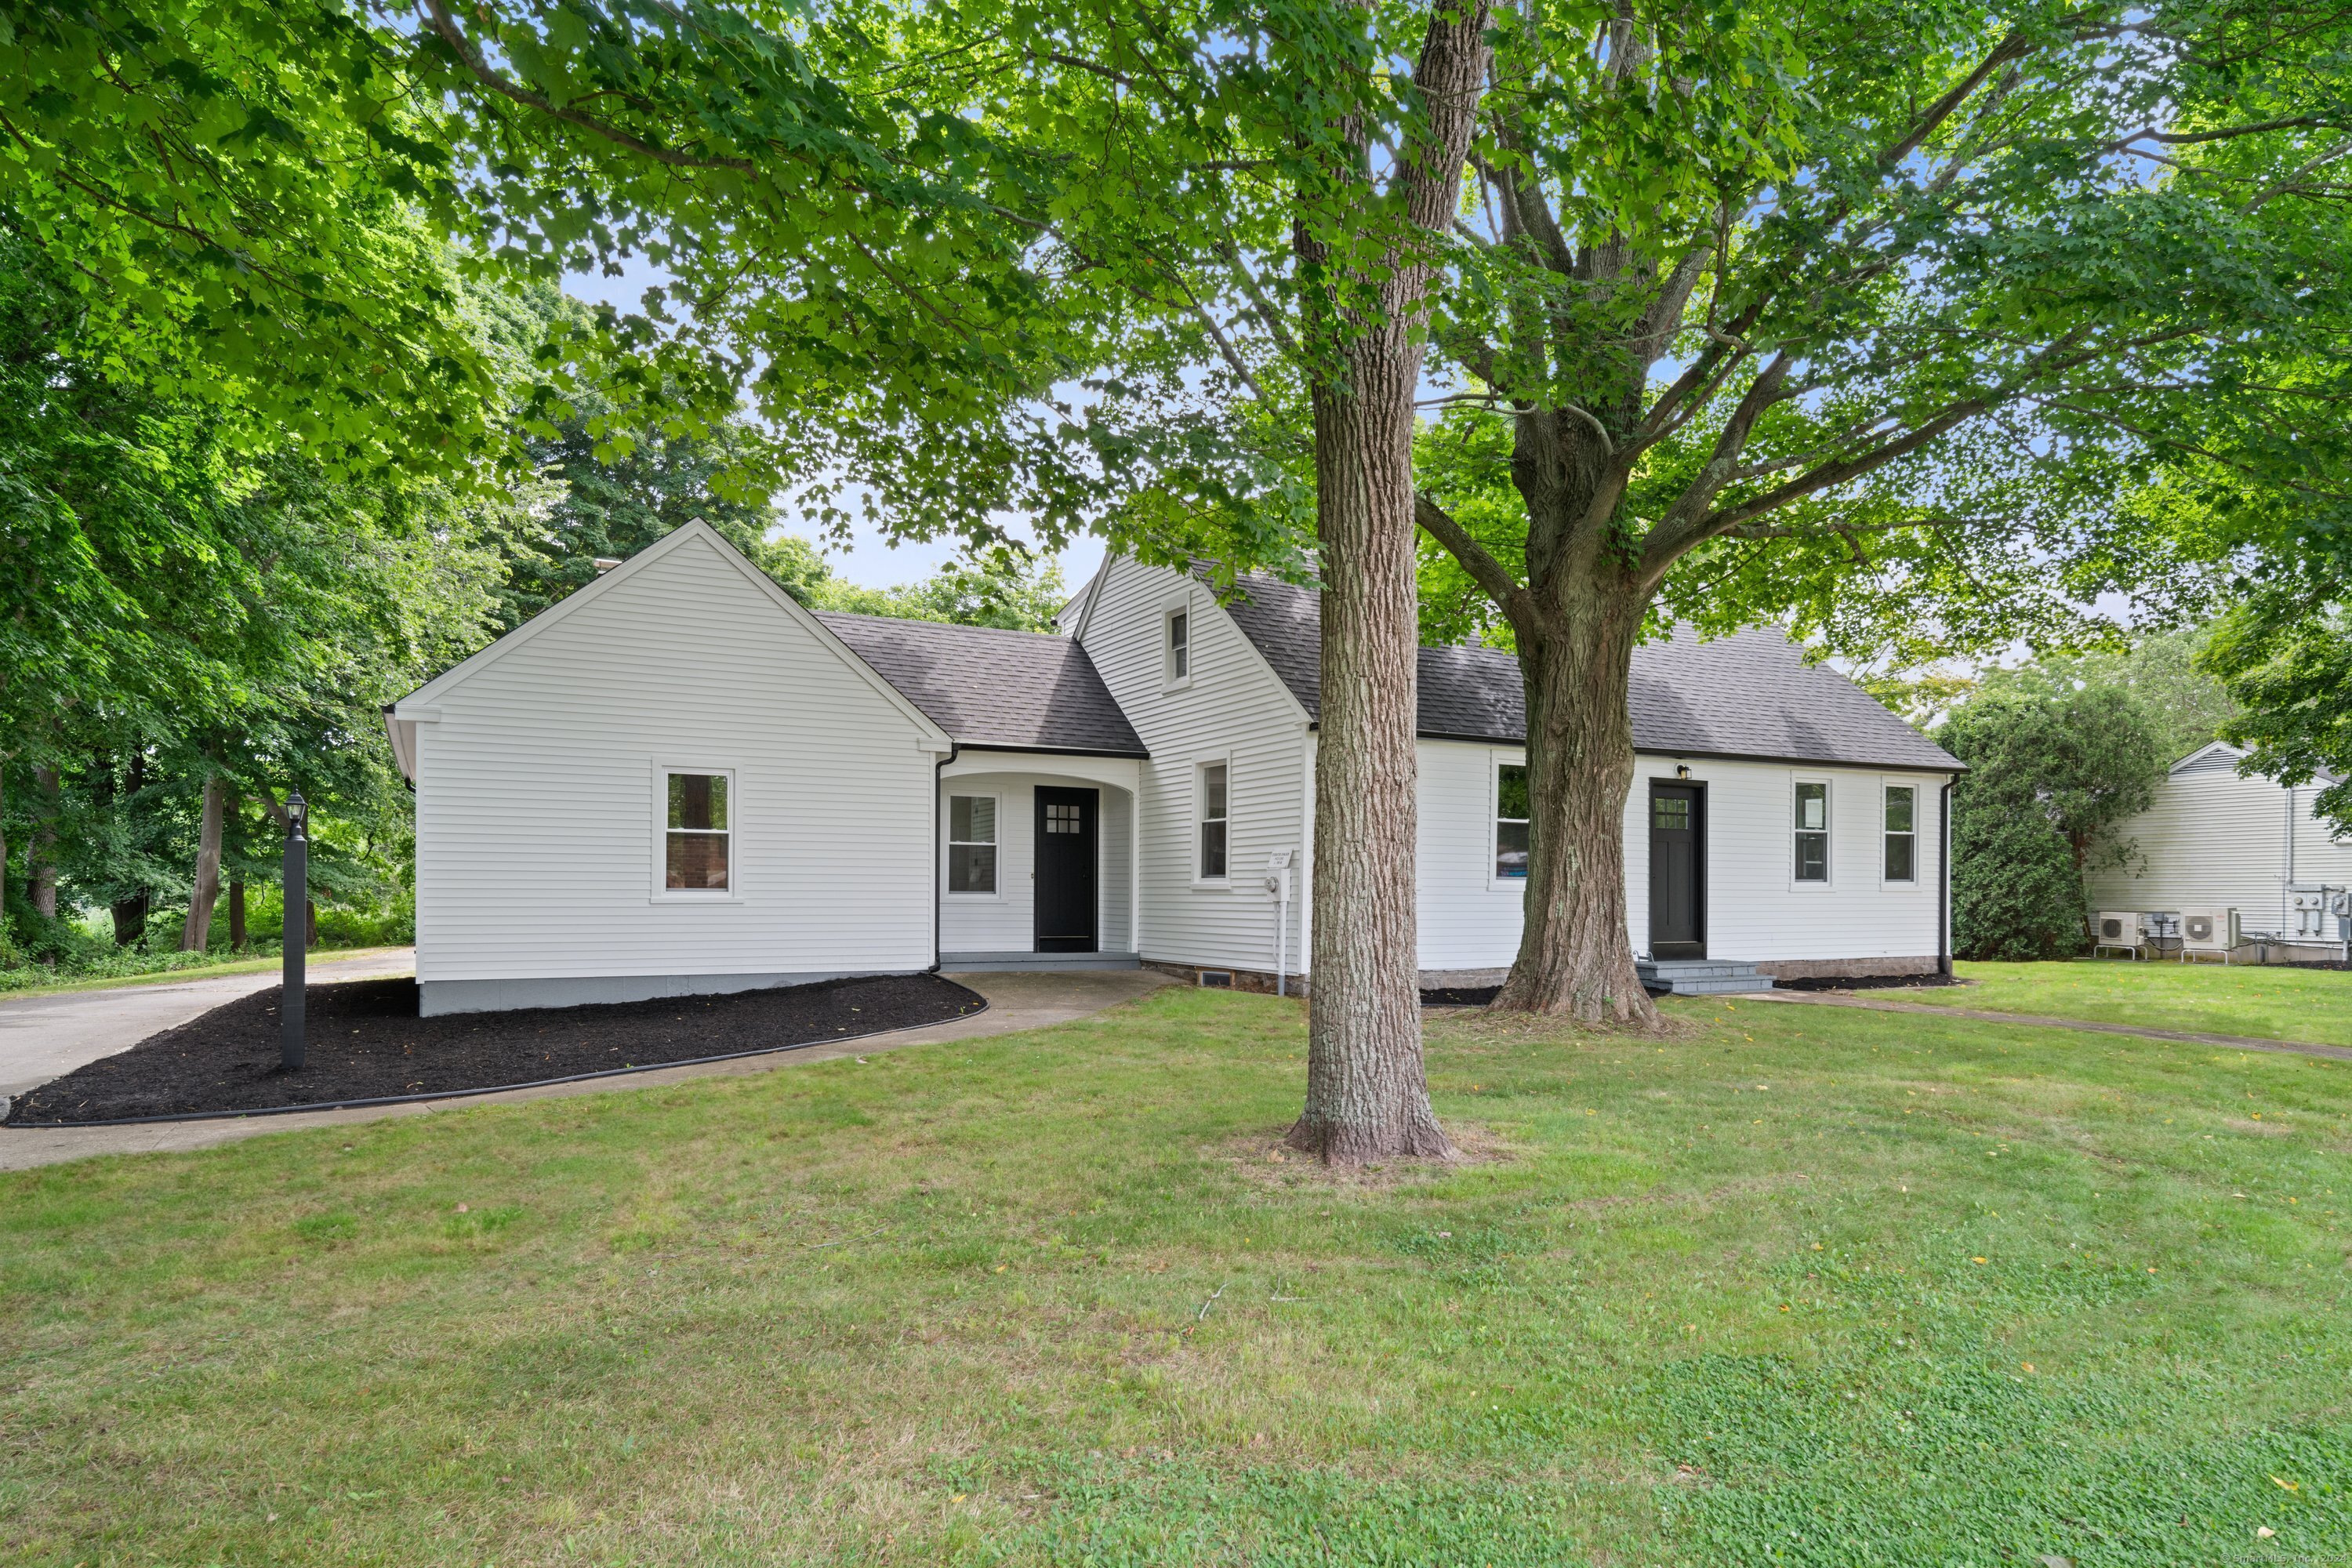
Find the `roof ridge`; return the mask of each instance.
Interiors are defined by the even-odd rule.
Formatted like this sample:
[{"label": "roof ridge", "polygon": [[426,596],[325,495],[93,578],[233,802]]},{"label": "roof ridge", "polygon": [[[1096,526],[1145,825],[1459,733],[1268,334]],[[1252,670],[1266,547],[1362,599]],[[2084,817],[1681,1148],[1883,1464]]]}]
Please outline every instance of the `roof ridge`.
[{"label": "roof ridge", "polygon": [[1048,640],[1074,647],[1081,647],[1076,640],[1063,633],[973,625],[969,623],[933,620],[927,617],[898,616],[858,612],[818,609],[811,612],[823,618],[900,626],[930,627],[959,633],[977,633]]}]

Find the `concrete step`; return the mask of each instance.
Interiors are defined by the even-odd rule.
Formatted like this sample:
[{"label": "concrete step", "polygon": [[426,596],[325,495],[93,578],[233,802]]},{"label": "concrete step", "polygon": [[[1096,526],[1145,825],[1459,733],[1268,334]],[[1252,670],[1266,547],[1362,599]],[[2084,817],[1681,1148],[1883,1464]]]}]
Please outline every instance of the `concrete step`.
[{"label": "concrete step", "polygon": [[947,973],[1015,972],[1049,972],[1128,970],[1139,969],[1139,958],[1131,952],[1042,952],[1015,951],[1008,952],[942,952],[940,955],[940,969]]},{"label": "concrete step", "polygon": [[1758,974],[1749,976],[1733,976],[1676,979],[1668,987],[1673,994],[1681,995],[1751,994],[1774,989],[1774,983],[1769,976]]},{"label": "concrete step", "polygon": [[1725,960],[1637,960],[1637,969],[1648,988],[1677,994],[1716,994],[1748,993],[1773,989],[1774,982],[1752,963]]}]

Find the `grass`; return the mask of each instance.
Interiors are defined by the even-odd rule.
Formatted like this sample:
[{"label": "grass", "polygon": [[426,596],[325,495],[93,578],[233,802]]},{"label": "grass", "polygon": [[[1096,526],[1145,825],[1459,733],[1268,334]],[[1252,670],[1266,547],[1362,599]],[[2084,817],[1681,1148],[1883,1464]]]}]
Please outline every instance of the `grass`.
[{"label": "grass", "polygon": [[2352,1044],[2352,973],[2254,965],[2183,964],[2179,963],[2082,960],[2065,963],[1959,963],[1958,975],[1974,984],[1961,989],[1906,993],[1906,998],[1939,1005],[2173,1029],[2332,1044]]},{"label": "grass", "polygon": [[2347,1086],[2344,1064],[1923,1016],[1693,1001],[1685,1038],[1580,1037],[1454,1014],[1432,1024],[1431,1077],[1442,1115],[1501,1158],[1342,1184],[1269,1153],[1302,1081],[1301,1013],[1278,1000],[1174,989],[1083,1025],[754,1076],[271,1136],[201,1154],[100,1160],[0,1178],[0,1563],[200,1563],[1837,1564],[2320,1564],[2352,1560]]},{"label": "grass", "polygon": [[[275,954],[265,957],[232,959],[131,975],[89,976],[0,988],[0,1003],[33,996],[170,984],[278,970],[283,959]],[[336,949],[312,948],[309,960],[311,964],[376,956],[397,950],[390,947]]]}]

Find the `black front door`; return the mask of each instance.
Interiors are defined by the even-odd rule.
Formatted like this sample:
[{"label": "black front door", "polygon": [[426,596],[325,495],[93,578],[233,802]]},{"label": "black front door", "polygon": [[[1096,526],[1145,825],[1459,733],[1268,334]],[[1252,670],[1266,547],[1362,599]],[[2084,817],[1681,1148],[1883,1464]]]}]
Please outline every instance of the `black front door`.
[{"label": "black front door", "polygon": [[1704,889],[1704,788],[1695,784],[1653,781],[1650,787],[1649,825],[1651,952],[1659,960],[1705,957]]},{"label": "black front door", "polygon": [[1043,952],[1090,952],[1097,950],[1097,828],[1099,792],[1092,789],[1037,787],[1034,870],[1034,950]]}]

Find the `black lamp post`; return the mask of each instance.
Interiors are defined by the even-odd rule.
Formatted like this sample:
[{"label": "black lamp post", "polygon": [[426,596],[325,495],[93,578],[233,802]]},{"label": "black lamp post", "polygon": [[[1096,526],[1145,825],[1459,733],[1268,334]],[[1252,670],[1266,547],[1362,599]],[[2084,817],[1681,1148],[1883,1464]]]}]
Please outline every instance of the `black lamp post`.
[{"label": "black lamp post", "polygon": [[289,796],[282,875],[285,912],[282,946],[281,1062],[286,1069],[299,1069],[305,1059],[305,1009],[307,922],[307,805],[298,791]]}]

